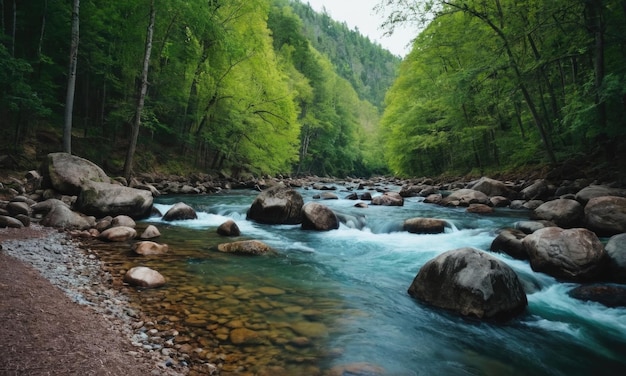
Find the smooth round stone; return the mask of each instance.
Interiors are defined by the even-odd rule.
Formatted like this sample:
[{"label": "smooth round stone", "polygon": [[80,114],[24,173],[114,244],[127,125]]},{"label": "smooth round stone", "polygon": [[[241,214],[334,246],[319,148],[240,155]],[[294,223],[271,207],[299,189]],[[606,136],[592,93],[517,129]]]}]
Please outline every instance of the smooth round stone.
[{"label": "smooth round stone", "polygon": [[303,307],[297,306],[288,306],[290,307],[285,307],[283,310],[287,313],[297,313],[302,311],[303,309]]},{"label": "smooth round stone", "polygon": [[301,321],[302,322],[297,322],[291,325],[291,329],[296,333],[302,336],[309,337],[324,337],[328,336],[328,329],[324,324],[315,322]]},{"label": "smooth round stone", "polygon": [[285,294],[285,290],[273,287],[260,287],[262,288],[258,288],[257,291],[265,295],[273,295],[271,296],[281,295]]}]

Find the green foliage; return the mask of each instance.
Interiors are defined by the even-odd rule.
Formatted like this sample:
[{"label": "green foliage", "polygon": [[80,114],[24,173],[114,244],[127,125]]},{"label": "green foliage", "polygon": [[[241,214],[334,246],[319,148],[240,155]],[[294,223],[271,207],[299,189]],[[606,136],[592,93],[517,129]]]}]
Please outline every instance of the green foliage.
[{"label": "green foliage", "polygon": [[411,2],[408,9],[405,1],[389,1],[394,6],[390,22],[401,19],[422,20],[416,15],[429,13],[433,19],[415,41],[411,53],[401,65],[398,77],[385,99],[387,105],[381,123],[386,158],[392,170],[403,175],[438,174],[447,171],[465,171],[490,169],[496,166],[514,166],[542,162],[553,157],[566,158],[590,151],[615,147],[611,141],[626,134],[624,98],[625,90],[623,53],[626,13],[618,1],[606,0],[601,2],[569,1],[499,1],[453,1]]}]

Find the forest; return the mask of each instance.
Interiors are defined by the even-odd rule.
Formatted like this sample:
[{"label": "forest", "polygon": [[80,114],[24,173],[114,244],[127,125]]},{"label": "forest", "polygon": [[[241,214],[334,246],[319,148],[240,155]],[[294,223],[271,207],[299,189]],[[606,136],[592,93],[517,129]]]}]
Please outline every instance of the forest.
[{"label": "forest", "polygon": [[135,0],[29,1],[3,0],[1,4],[0,87],[1,154],[10,154],[18,164],[22,157],[38,158],[51,151],[66,151],[93,160],[115,174],[154,170],[179,174],[194,171],[218,171],[230,176],[276,174],[364,175],[385,171],[385,161],[377,152],[376,130],[386,91],[394,80],[400,59],[357,32],[302,3],[287,0],[171,1]]},{"label": "forest", "polygon": [[183,174],[195,171],[224,173],[229,176],[260,176],[266,174],[344,176],[391,174],[402,176],[479,173],[573,160],[610,164],[625,160],[626,108],[626,0],[381,0],[377,10],[388,17],[384,26],[389,33],[401,22],[421,30],[404,60],[324,13],[316,13],[308,4],[295,0],[190,0],[32,1],[0,0],[0,155],[10,155],[9,161],[18,167],[53,151],[66,151],[93,160],[115,175],[150,171]]},{"label": "forest", "polygon": [[418,1],[390,0],[383,4],[389,15],[387,26],[407,22],[425,27],[414,42],[412,50],[403,62],[397,79],[388,93],[384,115],[381,121],[381,134],[384,140],[386,158],[392,171],[404,175],[434,175],[449,171],[490,171],[526,165],[553,164],[568,160],[586,163],[592,161],[613,168],[624,168],[626,123],[626,0],[508,0]]}]

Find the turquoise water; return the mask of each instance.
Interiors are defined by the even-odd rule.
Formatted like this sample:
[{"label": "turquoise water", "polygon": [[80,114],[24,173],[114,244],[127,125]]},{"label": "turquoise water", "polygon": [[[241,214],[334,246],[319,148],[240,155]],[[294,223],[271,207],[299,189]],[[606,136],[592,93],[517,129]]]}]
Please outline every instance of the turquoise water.
[{"label": "turquoise water", "polygon": [[[418,198],[407,198],[403,207],[384,207],[354,208],[355,201],[340,199],[319,202],[352,219],[352,227],[342,224],[338,230],[318,233],[300,230],[299,226],[270,226],[247,221],[245,214],[258,192],[252,191],[228,191],[220,194],[204,196],[169,196],[157,198],[155,206],[163,213],[176,202],[185,202],[197,211],[199,219],[166,223],[154,216],[145,222],[156,224],[164,235],[159,241],[168,243],[170,250],[166,268],[157,261],[148,262],[164,270],[169,285],[160,294],[176,294],[189,290],[193,292],[177,300],[177,304],[188,304],[187,314],[196,317],[211,316],[209,323],[242,320],[265,336],[259,343],[237,346],[228,335],[219,336],[219,329],[202,325],[188,329],[198,337],[206,337],[205,342],[241,354],[265,353],[273,359],[262,362],[252,359],[259,364],[280,366],[294,374],[305,374],[310,366],[323,370],[346,364],[365,363],[378,367],[389,375],[620,375],[626,373],[626,309],[607,308],[599,304],[573,300],[566,292],[576,285],[559,283],[551,277],[533,272],[527,262],[514,260],[505,255],[493,254],[513,267],[523,282],[528,295],[529,307],[524,315],[506,324],[483,323],[462,318],[425,305],[411,298],[406,291],[422,265],[442,252],[468,246],[487,251],[497,230],[527,218],[528,212],[501,209],[489,216],[470,214],[463,209],[446,208],[424,203]],[[235,220],[242,232],[240,239],[258,239],[277,250],[277,256],[249,257],[222,254],[214,250],[217,244],[232,240],[215,235],[216,228],[227,219]],[[400,231],[402,222],[411,217],[432,217],[446,219],[451,225],[443,235],[417,235]],[[308,203],[318,191],[298,190]],[[293,337],[306,337],[305,344],[293,345]],[[274,288],[265,296],[262,288]],[[336,191],[339,198],[349,193]]]}]

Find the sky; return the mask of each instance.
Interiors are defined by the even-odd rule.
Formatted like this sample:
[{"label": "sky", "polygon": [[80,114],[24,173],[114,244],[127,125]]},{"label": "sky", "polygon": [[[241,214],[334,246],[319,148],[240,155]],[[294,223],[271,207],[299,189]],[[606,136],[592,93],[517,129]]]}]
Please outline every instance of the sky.
[{"label": "sky", "polygon": [[309,3],[314,10],[321,12],[324,7],[332,19],[341,22],[345,21],[351,30],[357,27],[360,33],[367,36],[372,40],[377,42],[382,46],[390,51],[394,54],[402,57],[406,56],[410,50],[411,41],[416,37],[417,32],[408,28],[398,28],[391,37],[383,36],[384,32],[380,25],[384,22],[384,16],[376,13],[373,9],[381,0],[299,0],[303,3]]}]

